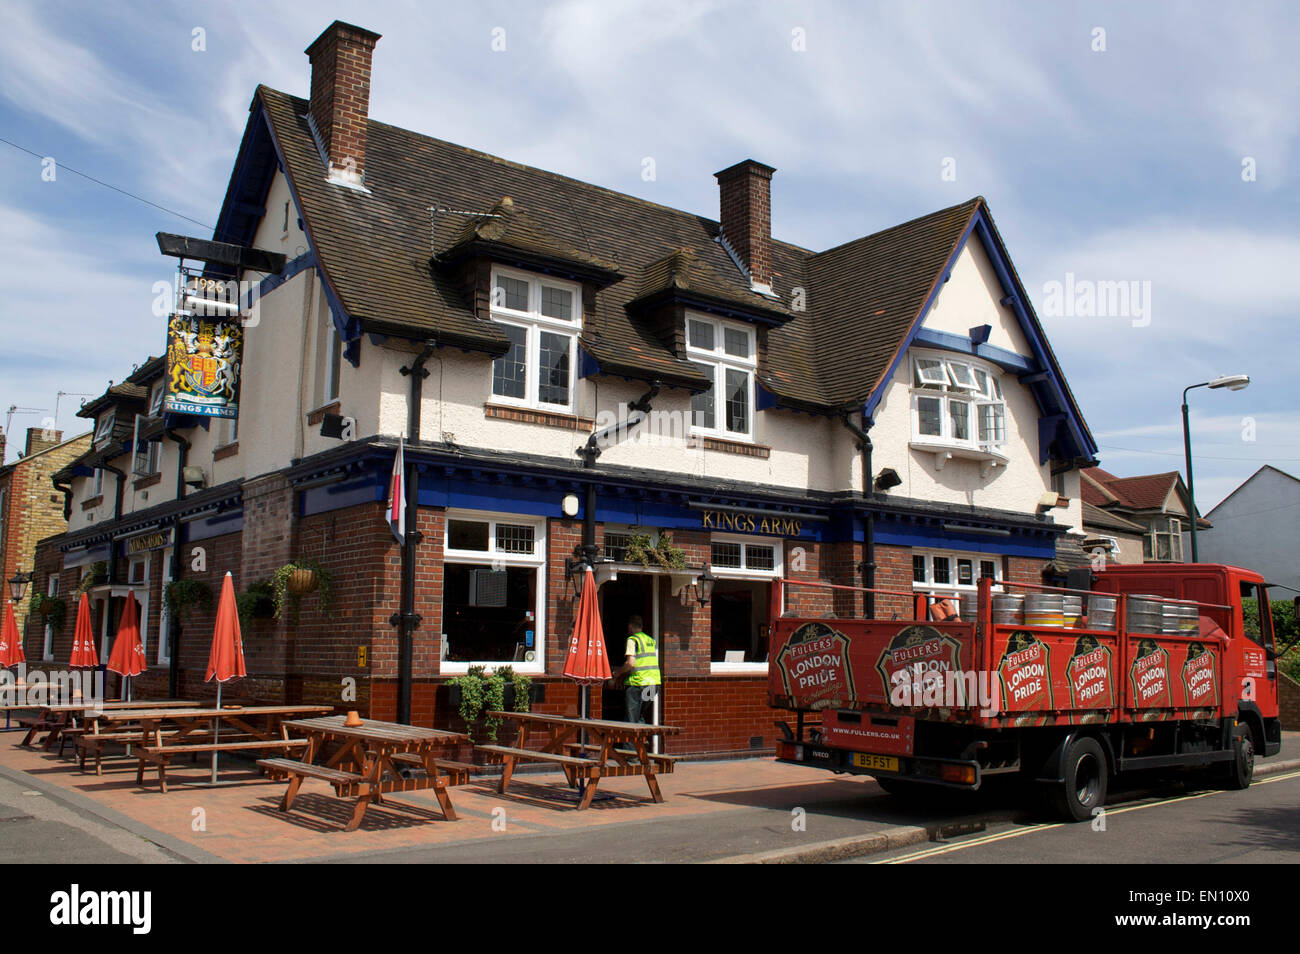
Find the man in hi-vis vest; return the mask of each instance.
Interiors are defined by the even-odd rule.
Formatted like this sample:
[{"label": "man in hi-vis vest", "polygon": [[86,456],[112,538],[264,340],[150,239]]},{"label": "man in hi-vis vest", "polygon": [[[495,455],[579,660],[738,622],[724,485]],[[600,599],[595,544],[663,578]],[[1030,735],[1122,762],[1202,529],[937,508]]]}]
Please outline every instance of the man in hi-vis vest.
[{"label": "man in hi-vis vest", "polygon": [[627,639],[624,664],[612,673],[614,680],[625,675],[626,699],[626,721],[636,723],[647,722],[642,717],[642,706],[656,698],[661,680],[656,641],[642,630],[643,620],[639,615],[629,616],[627,627]]}]

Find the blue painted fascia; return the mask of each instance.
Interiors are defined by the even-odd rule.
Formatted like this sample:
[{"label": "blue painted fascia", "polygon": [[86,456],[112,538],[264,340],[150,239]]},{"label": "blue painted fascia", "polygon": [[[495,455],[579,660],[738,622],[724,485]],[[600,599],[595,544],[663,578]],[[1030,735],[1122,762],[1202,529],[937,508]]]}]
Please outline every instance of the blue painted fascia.
[{"label": "blue painted fascia", "polygon": [[579,363],[578,374],[580,378],[585,378],[600,374],[601,372],[598,360],[584,347],[579,343]]},{"label": "blue painted fascia", "polygon": [[228,214],[240,203],[248,204],[254,202],[264,205],[271,178],[259,185],[261,194],[254,197],[243,193],[251,186],[246,182],[247,171],[252,167],[256,152],[265,149],[268,143],[273,151],[277,168],[284,173],[299,224],[308,242],[308,251],[330,307],[331,317],[345,345],[343,356],[356,368],[360,363],[361,322],[350,316],[344,307],[322,263],[295,185],[287,170],[282,148],[259,97],[254,100],[248,125],[214,236],[215,240],[247,245],[251,243],[256,224],[247,235],[235,234]]},{"label": "blue painted fascia", "polygon": [[952,351],[983,359],[1011,373],[1024,374],[1037,370],[1035,364],[1028,358],[1012,351],[988,344],[975,344],[971,338],[953,333],[921,328],[913,338],[916,343],[943,350]]},{"label": "blue painted fascia", "polygon": [[[1072,457],[1095,457],[1098,448],[1088,435],[1087,429],[1063,382],[1063,377],[1046,342],[1044,333],[1028,307],[1025,294],[1018,281],[997,237],[985,208],[982,203],[973,214],[891,363],[876,389],[869,397],[864,407],[864,417],[872,417],[901,362],[922,332],[924,321],[972,234],[980,240],[1006,295],[1010,298],[1009,304],[1029,342],[1035,361],[1046,375],[1045,380],[1030,387],[1045,415],[1064,411],[1068,443],[1064,453]],[[1047,445],[1042,445],[1040,425],[1040,464],[1046,461]],[[926,331],[927,336],[944,335],[940,332]],[[976,354],[991,346],[980,345]],[[962,340],[960,335],[949,335],[958,342]]]}]

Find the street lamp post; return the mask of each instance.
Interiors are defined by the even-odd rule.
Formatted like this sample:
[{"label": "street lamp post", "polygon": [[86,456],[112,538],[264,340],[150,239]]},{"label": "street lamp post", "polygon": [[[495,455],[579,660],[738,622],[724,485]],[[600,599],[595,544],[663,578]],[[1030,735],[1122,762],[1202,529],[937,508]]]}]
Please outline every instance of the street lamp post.
[{"label": "street lamp post", "polygon": [[1182,409],[1186,468],[1190,515],[1191,563],[1199,562],[1198,556],[1197,533],[1198,515],[1195,502],[1192,459],[1190,445],[1189,407],[1187,401],[1187,395],[1190,390],[1202,387],[1214,389],[1226,388],[1235,391],[1243,389],[1250,384],[1250,375],[1242,374],[1223,376],[1185,388],[1183,392]]}]

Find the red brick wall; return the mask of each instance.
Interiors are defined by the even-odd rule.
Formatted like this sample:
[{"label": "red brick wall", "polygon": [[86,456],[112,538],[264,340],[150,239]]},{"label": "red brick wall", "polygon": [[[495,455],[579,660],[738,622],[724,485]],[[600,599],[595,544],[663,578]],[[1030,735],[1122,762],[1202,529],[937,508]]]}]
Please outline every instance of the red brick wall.
[{"label": "red brick wall", "polygon": [[1278,677],[1279,703],[1279,713],[1283,729],[1290,731],[1300,730],[1300,684],[1285,674],[1279,672]]}]

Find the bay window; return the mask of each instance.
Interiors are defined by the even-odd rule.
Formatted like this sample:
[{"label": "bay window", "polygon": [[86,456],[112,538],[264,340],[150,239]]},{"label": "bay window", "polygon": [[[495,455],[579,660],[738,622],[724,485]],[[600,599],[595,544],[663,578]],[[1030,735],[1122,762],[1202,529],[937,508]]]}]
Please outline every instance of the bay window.
[{"label": "bay window", "polygon": [[508,352],[493,361],[491,393],[495,399],[517,405],[564,410],[572,410],[577,337],[581,330],[581,288],[577,284],[505,269],[494,269],[492,277],[491,318],[504,330],[509,343]]},{"label": "bay window", "polygon": [[692,433],[747,440],[753,435],[754,378],[757,362],[754,332],[750,327],[687,314],[687,359],[698,365],[712,383],[709,389],[692,397]]},{"label": "bay window", "polygon": [[1005,400],[997,374],[971,361],[937,356],[918,355],[912,358],[912,442],[928,449],[942,447],[974,452],[966,456],[1000,456],[1007,440]]}]

